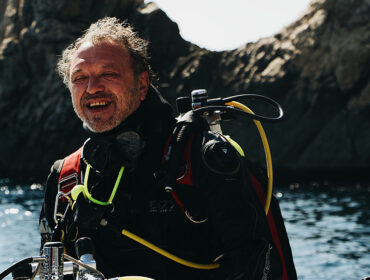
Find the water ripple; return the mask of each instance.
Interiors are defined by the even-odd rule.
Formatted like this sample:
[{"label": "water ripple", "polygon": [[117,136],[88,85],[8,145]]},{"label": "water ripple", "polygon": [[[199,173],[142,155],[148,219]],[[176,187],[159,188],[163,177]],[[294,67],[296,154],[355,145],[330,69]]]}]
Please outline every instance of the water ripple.
[{"label": "water ripple", "polygon": [[[356,186],[342,187],[330,186],[326,183],[307,186],[294,184],[285,188],[279,188],[275,191],[279,200],[291,244],[299,280],[320,280],[335,279],[339,280],[358,279],[370,274],[370,188]],[[25,257],[38,254],[40,238],[38,231],[38,219],[43,197],[43,189],[42,185],[21,186],[9,187],[7,182],[0,180],[0,272],[13,262]]]}]

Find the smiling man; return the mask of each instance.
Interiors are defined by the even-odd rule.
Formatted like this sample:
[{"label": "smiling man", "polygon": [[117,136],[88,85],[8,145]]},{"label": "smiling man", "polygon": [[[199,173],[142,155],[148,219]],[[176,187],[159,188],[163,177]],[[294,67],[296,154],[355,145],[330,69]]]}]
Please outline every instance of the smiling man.
[{"label": "smiling man", "polygon": [[73,104],[75,110],[80,119],[93,131],[100,132],[111,130],[119,124],[137,109],[145,98],[149,85],[148,71],[136,74],[131,66],[131,61],[129,52],[119,44],[113,41],[100,43],[95,45],[89,41],[82,44],[73,56],[71,61],[69,86],[71,91]]},{"label": "smiling man", "polygon": [[[57,69],[70,91],[74,109],[90,136],[80,149],[63,159],[55,162],[47,181],[45,198],[40,217],[40,228],[43,244],[48,241],[62,241],[68,254],[75,256],[75,242],[82,237],[89,237],[93,242],[97,267],[107,278],[116,276],[139,275],[161,280],[288,279],[295,279],[295,272],[288,241],[283,238],[277,246],[266,227],[266,218],[261,205],[244,199],[243,190],[250,182],[245,181],[240,155],[223,136],[209,132],[207,124],[201,122],[203,130],[195,130],[186,155],[182,149],[174,162],[180,162],[185,172],[183,177],[177,179],[178,173],[174,174],[176,192],[162,182],[173,166],[164,163],[171,153],[169,144],[178,139],[173,134],[178,123],[173,116],[172,108],[161,96],[157,89],[151,84],[152,74],[147,55],[147,42],[137,36],[131,26],[114,18],[104,18],[91,25],[83,35],[67,47],[59,61]],[[121,234],[123,228],[187,261],[176,261],[158,253]],[[262,213],[263,218],[259,219],[257,213]]]}]

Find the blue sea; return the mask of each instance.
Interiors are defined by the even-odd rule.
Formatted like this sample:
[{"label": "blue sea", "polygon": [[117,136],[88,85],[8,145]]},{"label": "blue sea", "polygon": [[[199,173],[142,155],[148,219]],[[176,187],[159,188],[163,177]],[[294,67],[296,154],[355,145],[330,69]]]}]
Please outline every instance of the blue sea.
[{"label": "blue sea", "polygon": [[[295,263],[299,279],[306,280],[322,280],[333,279],[338,280],[361,279],[366,276],[370,276],[370,185],[349,185],[331,184],[326,182],[307,184],[292,184],[275,188],[274,193],[279,200],[292,248]],[[38,231],[38,219],[42,202],[44,188],[41,184],[23,185],[15,185],[5,179],[0,179],[0,272],[5,269],[14,262],[26,257],[39,255],[40,238]]]}]

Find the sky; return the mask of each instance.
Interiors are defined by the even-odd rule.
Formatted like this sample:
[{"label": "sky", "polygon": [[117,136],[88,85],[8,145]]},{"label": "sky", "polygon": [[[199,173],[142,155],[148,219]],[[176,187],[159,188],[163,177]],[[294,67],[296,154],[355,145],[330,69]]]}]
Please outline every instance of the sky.
[{"label": "sky", "polygon": [[270,36],[278,32],[284,27],[295,21],[304,11],[312,0],[153,0],[151,1],[147,0],[144,2],[155,2],[161,9],[165,11],[170,18],[178,24],[181,34],[184,39],[203,47],[212,50],[225,50],[237,48],[249,42],[254,42],[261,38]]}]

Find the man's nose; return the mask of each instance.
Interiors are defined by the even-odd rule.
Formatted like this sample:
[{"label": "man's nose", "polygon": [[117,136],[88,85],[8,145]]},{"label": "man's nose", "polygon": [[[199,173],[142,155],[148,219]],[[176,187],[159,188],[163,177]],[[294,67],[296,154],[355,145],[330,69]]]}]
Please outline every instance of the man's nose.
[{"label": "man's nose", "polygon": [[87,87],[86,92],[90,94],[96,94],[98,92],[104,91],[104,87],[99,78],[99,77],[94,76],[90,76],[89,78]]}]

